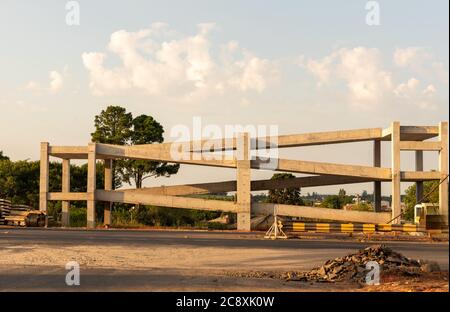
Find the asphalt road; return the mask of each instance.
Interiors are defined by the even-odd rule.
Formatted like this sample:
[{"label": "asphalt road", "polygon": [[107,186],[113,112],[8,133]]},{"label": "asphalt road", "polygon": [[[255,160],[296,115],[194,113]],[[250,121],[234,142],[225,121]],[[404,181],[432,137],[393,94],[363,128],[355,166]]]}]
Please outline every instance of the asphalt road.
[{"label": "asphalt road", "polygon": [[[99,230],[95,231],[77,230],[0,228],[0,250],[10,248],[33,246],[43,246],[54,248],[72,246],[120,246],[151,250],[162,246],[178,248],[205,248],[218,247],[250,254],[265,251],[275,251],[294,252],[292,260],[301,259],[302,267],[309,268],[322,264],[325,260],[346,254],[375,243],[336,239],[311,239],[265,240],[262,233],[210,232],[154,230],[150,231],[128,230]],[[118,269],[96,267],[83,269],[83,290],[242,290],[251,290],[254,285],[251,281],[226,277],[217,277],[204,278],[210,273],[199,266],[195,272],[174,267],[165,269],[159,268],[143,271],[130,270],[125,266]],[[0,290],[70,290],[64,284],[64,277],[67,272],[62,267],[23,265],[17,263],[3,266],[0,258]],[[449,256],[448,243],[419,242],[409,241],[391,241],[383,243],[411,258],[432,260],[438,262],[442,269],[448,270]],[[273,290],[280,286],[279,281],[265,282],[262,289]],[[259,258],[255,257],[255,269],[258,269],[258,263],[263,256]],[[285,290],[293,285],[283,285]],[[263,262],[271,261],[268,256]]]}]

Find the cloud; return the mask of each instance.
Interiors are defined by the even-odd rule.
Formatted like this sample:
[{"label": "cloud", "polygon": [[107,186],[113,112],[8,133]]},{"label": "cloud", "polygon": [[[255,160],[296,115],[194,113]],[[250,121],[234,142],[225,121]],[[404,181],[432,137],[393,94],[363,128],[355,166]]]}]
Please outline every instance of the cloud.
[{"label": "cloud", "polygon": [[344,82],[349,92],[350,100],[353,105],[362,108],[370,108],[380,102],[385,93],[390,91],[392,87],[392,76],[390,72],[383,69],[381,65],[380,53],[377,49],[362,47],[354,48],[342,48],[321,59],[309,59],[306,63],[307,70],[313,74],[318,81],[319,86],[340,80]]},{"label": "cloud", "polygon": [[402,83],[397,86],[393,91],[396,96],[401,97],[407,97],[414,93],[419,85],[420,81],[414,78],[410,78],[406,83]]},{"label": "cloud", "polygon": [[223,45],[221,57],[214,57],[212,51],[216,50],[209,38],[211,31],[215,28],[215,24],[199,24],[197,33],[193,35],[182,35],[170,29],[165,23],[155,23],[149,28],[133,32],[122,30],[112,33],[108,45],[109,53],[119,58],[120,64],[114,67],[108,67],[105,63],[107,54],[99,52],[86,52],[82,54],[83,63],[90,75],[90,88],[93,94],[98,96],[115,94],[133,89],[139,90],[149,95],[159,96],[174,97],[181,99],[191,99],[198,96],[207,96],[211,94],[220,94],[228,90],[244,92],[252,91],[261,92],[267,88],[274,80],[276,68],[273,62],[256,56],[250,52],[240,48],[236,41],[231,41]]},{"label": "cloud", "polygon": [[414,66],[414,64],[421,63],[426,60],[432,57],[430,53],[428,53],[426,49],[422,47],[409,47],[405,48],[398,48],[394,51],[394,55],[393,57],[395,65],[401,67]]},{"label": "cloud", "polygon": [[60,73],[54,70],[55,71],[51,71],[49,75],[50,81],[50,91],[54,93],[58,91],[62,88],[63,84],[63,75]]},{"label": "cloud", "polygon": [[25,89],[30,91],[37,95],[41,95],[47,93],[55,94],[61,90],[63,86],[65,79],[67,75],[68,68],[69,67],[65,66],[62,72],[56,71],[58,70],[53,70],[49,72],[49,78],[48,87],[45,87],[41,84],[33,80],[28,82],[25,86]]},{"label": "cloud", "polygon": [[406,48],[397,48],[394,53],[393,59],[396,66],[410,69],[417,73],[431,77],[438,78],[443,84],[448,84],[448,69],[443,62],[437,60],[435,56],[427,48],[421,47],[408,47]]}]

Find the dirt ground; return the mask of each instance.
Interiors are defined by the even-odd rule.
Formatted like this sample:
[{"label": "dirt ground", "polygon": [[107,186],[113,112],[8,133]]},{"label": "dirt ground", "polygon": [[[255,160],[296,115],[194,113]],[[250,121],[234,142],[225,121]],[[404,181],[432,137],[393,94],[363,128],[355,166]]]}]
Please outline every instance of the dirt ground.
[{"label": "dirt ground", "polygon": [[[346,282],[327,283],[290,281],[279,277],[280,273],[292,270],[308,270],[323,263],[327,259],[345,255],[361,247],[351,244],[347,247],[338,242],[302,240],[271,242],[251,237],[212,235],[208,233],[152,232],[110,232],[106,233],[90,232],[9,231],[5,230],[0,237],[0,291],[9,291],[20,290],[31,291],[74,290],[65,288],[64,279],[66,273],[65,264],[70,261],[77,261],[80,265],[83,282],[79,290],[134,291],[441,291],[448,292],[448,272],[430,273],[420,277],[394,276],[381,276],[381,286],[369,286]],[[424,243],[423,249],[415,251],[416,245],[401,243],[406,252],[432,256],[435,244]],[[440,244],[440,254],[433,254],[440,259],[444,256],[448,259],[448,249]],[[257,272],[266,272],[262,278]],[[273,276],[267,273],[273,272]]]}]

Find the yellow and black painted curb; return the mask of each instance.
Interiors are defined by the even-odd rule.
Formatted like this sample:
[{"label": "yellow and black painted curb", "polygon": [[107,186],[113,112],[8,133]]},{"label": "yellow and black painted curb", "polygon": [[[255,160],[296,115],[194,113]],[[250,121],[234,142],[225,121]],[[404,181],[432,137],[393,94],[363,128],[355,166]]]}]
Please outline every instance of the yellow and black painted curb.
[{"label": "yellow and black painted curb", "polygon": [[314,223],[292,222],[283,222],[283,230],[290,232],[320,232],[324,233],[335,232],[347,233],[356,232],[370,233],[379,232],[389,232],[393,231],[404,232],[425,232],[425,229],[415,224],[372,224],[350,223]]}]

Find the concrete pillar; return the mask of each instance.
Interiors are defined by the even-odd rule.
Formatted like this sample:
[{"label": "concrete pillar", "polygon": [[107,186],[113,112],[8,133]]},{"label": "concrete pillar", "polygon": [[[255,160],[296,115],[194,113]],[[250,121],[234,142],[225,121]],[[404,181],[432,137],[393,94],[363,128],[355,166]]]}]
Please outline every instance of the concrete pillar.
[{"label": "concrete pillar", "polygon": [[[400,149],[399,145],[400,141],[400,122],[393,122],[391,126],[391,170],[392,178],[391,176],[392,188],[392,201],[391,205],[392,211],[392,218],[398,217],[401,213],[401,207],[400,176]],[[393,221],[393,223],[400,223],[401,219],[400,217]]]},{"label": "concrete pillar", "polygon": [[[380,212],[381,210],[381,181],[375,181],[374,184],[373,197],[374,195],[373,201],[374,199],[374,211],[376,212]],[[380,140],[376,140],[374,141],[373,152],[373,163],[374,167],[381,167],[381,142]]]},{"label": "concrete pillar", "polygon": [[87,193],[88,197],[87,204],[87,228],[95,228],[96,224],[95,200],[96,178],[96,144],[91,142],[88,146],[88,166],[87,189]]},{"label": "concrete pillar", "polygon": [[[448,168],[448,122],[440,122],[439,127],[439,138],[441,142],[441,149],[439,152],[439,163],[440,181],[444,181],[439,186],[439,204],[440,214],[445,215],[448,223],[448,213],[449,199],[448,195],[449,189]],[[446,179],[445,181],[442,180]]]},{"label": "concrete pillar", "polygon": [[242,133],[237,138],[237,151],[236,155],[237,167],[237,203],[238,207],[237,220],[237,230],[244,231],[251,231],[251,177],[250,154],[250,143],[248,133]]},{"label": "concrete pillar", "polygon": [[[112,190],[113,184],[112,162],[112,159],[105,159],[104,162],[104,189],[107,190]],[[104,224],[107,228],[111,225],[111,216],[112,202],[105,202],[104,205]]]},{"label": "concrete pillar", "polygon": [[48,200],[49,182],[49,142],[41,142],[40,151],[40,171],[39,194],[39,210],[45,212],[47,211],[48,203],[47,198]]},{"label": "concrete pillar", "polygon": [[[69,193],[70,191],[70,159],[63,159],[62,166],[62,192],[65,193]],[[66,227],[70,226],[70,201],[62,201],[62,216],[61,220],[63,228],[64,227]]]},{"label": "concrete pillar", "polygon": [[[423,171],[423,151],[421,150],[416,150],[415,153],[415,171]],[[416,181],[416,203],[419,203],[423,198],[424,192],[424,188],[423,181]]]}]

